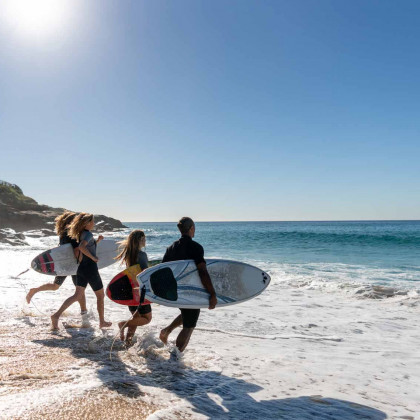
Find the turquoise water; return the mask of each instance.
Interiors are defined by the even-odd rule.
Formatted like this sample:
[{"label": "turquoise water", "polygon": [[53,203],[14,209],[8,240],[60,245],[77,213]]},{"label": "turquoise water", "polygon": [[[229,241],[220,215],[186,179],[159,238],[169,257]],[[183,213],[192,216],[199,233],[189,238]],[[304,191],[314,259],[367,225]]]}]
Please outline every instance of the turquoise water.
[{"label": "turquoise water", "polygon": [[[214,257],[246,261],[272,271],[281,280],[292,282],[307,282],[364,284],[369,283],[416,289],[420,286],[420,221],[351,221],[343,222],[197,222],[195,239],[204,246],[206,257]],[[175,223],[125,223],[131,228],[142,228],[147,236],[147,251],[151,257],[161,257],[167,246],[180,236]]]}]

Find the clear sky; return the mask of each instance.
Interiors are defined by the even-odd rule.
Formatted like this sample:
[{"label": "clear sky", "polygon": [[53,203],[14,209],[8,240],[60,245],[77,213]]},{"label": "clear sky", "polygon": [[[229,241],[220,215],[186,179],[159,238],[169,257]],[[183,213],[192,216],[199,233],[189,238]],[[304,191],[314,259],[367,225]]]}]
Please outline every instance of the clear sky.
[{"label": "clear sky", "polygon": [[352,219],[420,219],[420,1],[356,0],[175,0],[131,1],[89,0],[0,0],[0,179],[15,183],[40,203],[113,216],[125,221],[171,221],[187,214],[197,220],[329,220]]}]

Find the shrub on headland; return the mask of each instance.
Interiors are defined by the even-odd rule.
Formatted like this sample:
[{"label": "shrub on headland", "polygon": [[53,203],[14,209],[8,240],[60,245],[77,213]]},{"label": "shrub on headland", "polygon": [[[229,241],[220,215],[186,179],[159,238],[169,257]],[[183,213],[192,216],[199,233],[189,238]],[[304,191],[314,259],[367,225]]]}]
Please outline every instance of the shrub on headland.
[{"label": "shrub on headland", "polygon": [[[24,195],[23,191],[19,186],[0,180],[0,229],[13,229],[17,232],[32,230],[46,229],[53,230],[55,217],[66,210],[62,208],[54,208],[46,205],[42,205],[32,198]],[[97,231],[111,231],[115,229],[126,228],[119,220],[102,215],[95,215],[95,219],[98,227]]]}]

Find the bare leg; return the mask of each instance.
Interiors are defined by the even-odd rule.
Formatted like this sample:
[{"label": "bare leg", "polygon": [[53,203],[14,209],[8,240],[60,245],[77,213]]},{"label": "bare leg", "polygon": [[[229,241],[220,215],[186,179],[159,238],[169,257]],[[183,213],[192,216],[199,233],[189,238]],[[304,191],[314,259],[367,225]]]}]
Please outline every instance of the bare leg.
[{"label": "bare leg", "polygon": [[161,330],[159,338],[165,344],[167,344],[167,341],[170,334],[174,329],[182,325],[182,315],[180,314],[179,316],[175,318],[173,322],[167,327]]},{"label": "bare leg", "polygon": [[95,294],[97,298],[97,309],[99,317],[99,327],[102,328],[106,328],[111,326],[113,322],[109,322],[105,321],[104,316],[104,292],[103,288],[96,291],[95,290]]},{"label": "bare leg", "polygon": [[85,295],[85,288],[80,286],[76,286],[76,290],[74,294],[70,297],[66,299],[58,311],[51,316],[52,325],[52,329],[58,329],[58,322],[60,317],[65,310],[81,298],[80,296],[81,294]]},{"label": "bare leg", "polygon": [[133,317],[132,319],[126,321],[122,321],[118,323],[118,326],[120,330],[120,337],[123,342],[125,338],[124,335],[124,329],[128,327],[129,331],[133,331],[131,336],[133,336],[137,327],[145,325],[151,322],[152,316],[151,312],[147,314],[140,314],[136,312]]},{"label": "bare leg", "polygon": [[87,313],[86,301],[86,297],[84,292],[83,294],[78,301],[80,305],[81,313]]},{"label": "bare leg", "polygon": [[[139,314],[137,311],[134,316],[131,320],[127,321],[123,321],[118,324],[120,331],[120,337],[122,341],[126,340],[126,345],[130,345],[133,337],[137,328],[137,327],[141,326],[146,325],[151,322],[152,316],[152,312],[145,314]],[[124,336],[124,328],[128,328],[127,335],[126,339]]]},{"label": "bare leg", "polygon": [[131,347],[133,343],[132,341],[137,328],[138,327],[129,327],[127,332],[126,341],[125,339],[125,344],[127,347]]},{"label": "bare leg", "polygon": [[126,327],[126,323],[129,321],[122,321],[118,323],[118,327],[120,332],[120,337],[121,341],[124,341],[125,339],[125,333],[124,331]]},{"label": "bare leg", "polygon": [[179,351],[182,352],[184,351],[188,344],[191,336],[194,330],[194,328],[183,328],[178,336],[176,340],[176,345]]},{"label": "bare leg", "polygon": [[[80,307],[82,316],[82,320],[84,314],[87,314],[86,299],[86,298],[85,294],[82,294],[78,302],[79,302]],[[77,285],[77,275],[72,275],[72,281],[76,288]]]},{"label": "bare leg", "polygon": [[59,285],[55,283],[48,283],[35,288],[31,288],[28,293],[26,297],[26,300],[28,304],[29,304],[34,295],[39,292],[44,291],[49,291],[47,290],[55,291],[59,289],[60,285]]}]

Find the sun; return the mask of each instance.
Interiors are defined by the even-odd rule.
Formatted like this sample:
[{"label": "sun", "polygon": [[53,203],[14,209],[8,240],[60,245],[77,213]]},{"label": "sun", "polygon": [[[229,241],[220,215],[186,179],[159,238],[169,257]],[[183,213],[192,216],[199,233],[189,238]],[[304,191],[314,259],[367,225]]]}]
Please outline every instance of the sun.
[{"label": "sun", "polygon": [[65,27],[69,16],[69,2],[66,0],[4,0],[0,2],[0,11],[2,19],[14,32],[29,36],[42,37],[59,32]]}]

